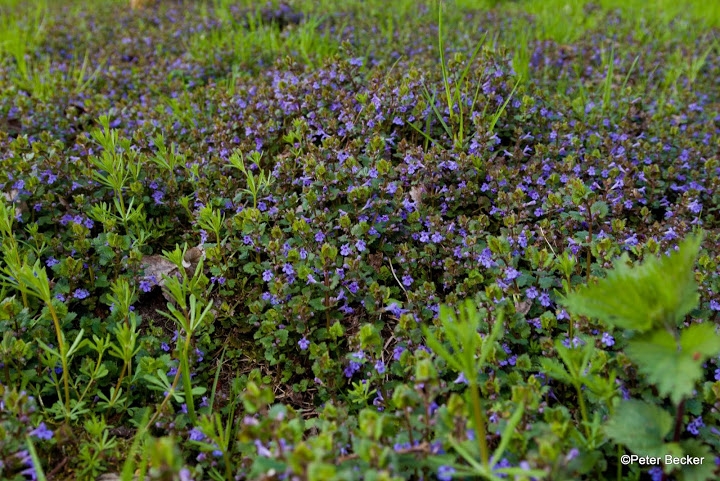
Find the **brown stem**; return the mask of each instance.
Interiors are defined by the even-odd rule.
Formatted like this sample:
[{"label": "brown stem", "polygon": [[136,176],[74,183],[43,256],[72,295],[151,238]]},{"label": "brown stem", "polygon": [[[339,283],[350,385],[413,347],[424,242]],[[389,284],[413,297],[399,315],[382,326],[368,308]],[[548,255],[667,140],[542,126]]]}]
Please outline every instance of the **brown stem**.
[{"label": "brown stem", "polygon": [[[675,422],[675,427],[673,437],[673,442],[678,444],[680,437],[682,430],[682,423],[684,412],[684,407],[685,401],[684,399],[680,401],[677,407],[676,417]],[[667,474],[663,470],[661,481],[667,481]]]}]

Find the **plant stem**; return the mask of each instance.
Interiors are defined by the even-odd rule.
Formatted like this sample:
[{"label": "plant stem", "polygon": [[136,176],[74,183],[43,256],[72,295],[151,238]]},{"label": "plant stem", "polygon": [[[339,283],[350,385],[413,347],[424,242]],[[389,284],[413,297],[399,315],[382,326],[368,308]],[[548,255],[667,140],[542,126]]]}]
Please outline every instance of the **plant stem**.
[{"label": "plant stem", "polygon": [[476,381],[472,380],[470,385],[470,389],[472,398],[477,440],[482,463],[485,467],[489,467],[489,458],[486,434],[485,420],[482,409],[480,399],[479,388]]},{"label": "plant stem", "polygon": [[128,364],[127,362],[124,362],[124,364],[117,382],[116,385],[114,393],[110,401],[110,404],[114,404],[114,403],[116,399],[119,394],[119,391],[122,380],[124,379]]},{"label": "plant stem", "polygon": [[69,390],[68,367],[66,353],[66,349],[57,312],[52,304],[52,300],[47,298],[46,303],[52,317],[57,337],[63,371],[63,381],[65,393],[65,405],[66,413],[69,408],[70,395]]},{"label": "plant stem", "polygon": [[590,437],[590,433],[589,420],[583,392],[582,391],[582,386],[578,382],[575,386],[578,396],[579,403],[581,411],[582,420],[585,425],[585,433],[588,438]]},{"label": "plant stem", "polygon": [[680,401],[677,407],[675,428],[674,432],[673,441],[676,443],[680,441],[680,436],[682,432],[682,423],[683,419],[684,411],[685,400],[684,399]]},{"label": "plant stem", "polygon": [[[684,412],[684,407],[685,401],[683,398],[678,405],[676,410],[675,429],[674,427],[673,442],[675,443],[679,443],[682,430],[682,423]],[[667,481],[667,474],[663,471],[661,481]]]},{"label": "plant stem", "polygon": [[194,402],[192,392],[192,387],[190,375],[188,359],[191,339],[189,334],[186,339],[185,345],[180,359],[185,393],[185,399],[190,419],[194,425],[196,422],[196,415],[194,407]]}]

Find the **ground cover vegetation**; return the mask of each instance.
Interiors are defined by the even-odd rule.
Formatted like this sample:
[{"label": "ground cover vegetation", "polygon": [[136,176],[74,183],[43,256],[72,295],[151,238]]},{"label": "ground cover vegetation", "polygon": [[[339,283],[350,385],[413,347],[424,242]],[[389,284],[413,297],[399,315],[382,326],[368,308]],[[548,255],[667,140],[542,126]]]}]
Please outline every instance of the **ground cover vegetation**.
[{"label": "ground cover vegetation", "polygon": [[[720,477],[719,236],[720,174],[720,4],[698,0],[338,1],[160,1],[132,11],[120,0],[50,2],[1,0],[0,15],[0,470],[1,479],[323,480],[468,479],[637,479],[701,481]],[[666,463],[665,456],[704,458],[700,465]],[[659,461],[626,465],[624,455],[660,457]]]}]

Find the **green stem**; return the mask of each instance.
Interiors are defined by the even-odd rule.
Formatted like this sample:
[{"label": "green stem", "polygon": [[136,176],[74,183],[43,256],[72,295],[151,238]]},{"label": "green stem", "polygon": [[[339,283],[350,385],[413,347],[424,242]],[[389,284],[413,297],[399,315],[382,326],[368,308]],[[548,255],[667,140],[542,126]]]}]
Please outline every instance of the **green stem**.
[{"label": "green stem", "polygon": [[585,433],[588,438],[590,437],[590,431],[589,420],[583,392],[582,393],[581,384],[575,384],[575,386],[578,396],[579,403],[581,411],[581,415],[585,426]]},{"label": "green stem", "polygon": [[144,430],[145,431],[149,430],[163,410],[175,389],[180,378],[181,369],[177,371],[170,388],[167,393],[160,406],[153,416],[148,422]]},{"label": "green stem", "polygon": [[51,314],[57,337],[63,371],[63,380],[65,395],[65,406],[66,412],[68,411],[70,398],[68,372],[68,366],[66,354],[66,348],[62,334],[60,323],[57,312],[52,304],[51,299],[47,299],[46,303]]},{"label": "green stem", "polygon": [[188,334],[180,360],[185,394],[185,398],[189,416],[192,423],[196,424],[196,415],[194,407],[194,402],[192,392],[192,387],[188,359],[191,339]]},{"label": "green stem", "polygon": [[482,463],[485,467],[489,467],[489,456],[486,435],[487,437],[486,431],[485,420],[482,409],[480,399],[479,388],[476,381],[472,380],[470,386],[470,388],[472,399],[476,431],[476,435]]},{"label": "green stem", "polygon": [[122,369],[118,380],[116,384],[115,390],[109,404],[113,405],[118,395],[121,383],[125,376],[125,372],[126,372],[128,366],[128,362],[125,362]]},{"label": "green stem", "polygon": [[89,383],[87,384],[85,389],[80,397],[79,396],[78,403],[84,399],[93,383],[94,383],[101,366],[102,364],[103,352],[102,350],[99,354],[94,371]]}]

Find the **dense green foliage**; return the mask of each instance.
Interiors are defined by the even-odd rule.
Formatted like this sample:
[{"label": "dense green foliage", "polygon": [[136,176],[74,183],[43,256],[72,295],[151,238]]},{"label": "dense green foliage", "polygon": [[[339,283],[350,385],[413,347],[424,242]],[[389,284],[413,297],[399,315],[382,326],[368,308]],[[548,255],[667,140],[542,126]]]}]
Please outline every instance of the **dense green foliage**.
[{"label": "dense green foliage", "polygon": [[[634,479],[703,481],[720,477],[720,337],[717,331],[720,293],[720,176],[720,8],[702,1],[453,0],[298,0],[258,5],[251,1],[161,1],[134,11],[122,0],[48,2],[0,1],[0,479],[94,480],[104,474],[165,480]],[[672,464],[666,458],[703,458],[702,464]]]}]

